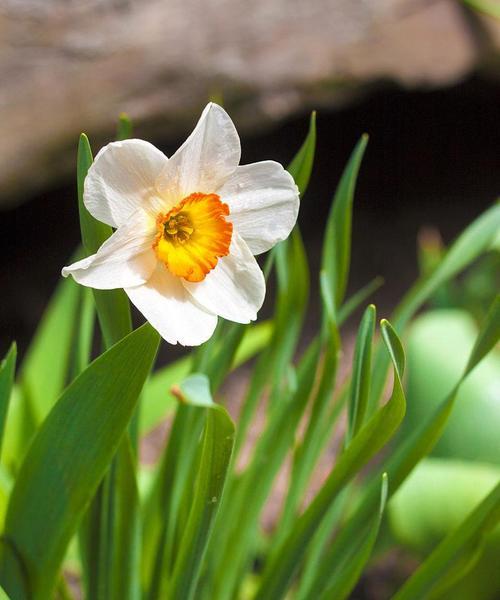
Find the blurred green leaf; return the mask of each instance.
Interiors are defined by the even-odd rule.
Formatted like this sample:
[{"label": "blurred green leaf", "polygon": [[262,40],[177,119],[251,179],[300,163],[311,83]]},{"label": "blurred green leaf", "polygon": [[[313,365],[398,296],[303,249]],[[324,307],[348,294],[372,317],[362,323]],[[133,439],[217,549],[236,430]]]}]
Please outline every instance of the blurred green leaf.
[{"label": "blurred green leaf", "polygon": [[4,432],[6,419],[14,381],[17,350],[16,344],[12,343],[6,356],[0,363],[0,454],[1,452]]},{"label": "blurred green leaf", "polygon": [[234,426],[227,412],[224,408],[213,403],[210,393],[208,379],[200,375],[193,375],[180,386],[181,395],[188,402],[196,406],[208,408],[203,437],[200,462],[191,508],[176,560],[172,579],[168,588],[168,598],[174,600],[178,598],[193,598],[216,511],[220,503],[231,455],[234,439]]},{"label": "blurred green leaf", "polygon": [[383,285],[384,281],[382,277],[375,277],[375,278],[355,293],[342,304],[338,311],[337,320],[338,326],[345,322],[350,315],[361,305],[376,291]]},{"label": "blurred green leaf", "polygon": [[309,130],[305,140],[297,153],[287,168],[287,169],[294,179],[299,189],[302,198],[308,186],[313,166],[316,144],[316,112],[312,111],[310,119]]},{"label": "blurred green leaf", "polygon": [[[395,311],[392,320],[397,331],[402,332],[410,319],[416,312],[435,292],[440,286],[458,274],[482,254],[489,249],[500,228],[500,204],[496,204],[481,215],[463,231],[449,248],[439,264],[432,273],[419,279],[415,285],[409,290]],[[373,379],[368,412],[373,412],[382,394],[386,379],[389,362],[380,346],[375,354]],[[393,481],[389,473],[389,479]]]},{"label": "blurred green leaf", "polygon": [[326,274],[327,284],[332,291],[335,311],[339,308],[344,297],[348,279],[350,265],[352,209],[357,178],[362,159],[368,142],[368,137],[365,133],[357,144],[344,170],[336,190],[327,223],[323,247],[322,268]]},{"label": "blurred green leaf", "polygon": [[382,336],[394,366],[394,383],[390,400],[364,425],[341,456],[318,494],[306,510],[296,521],[288,536],[277,550],[268,559],[256,598],[260,600],[278,598],[283,596],[303,558],[311,539],[338,493],[387,442],[394,434],[403,418],[405,410],[405,399],[401,381],[404,368],[404,355],[399,339],[388,322],[382,319],[381,326]]},{"label": "blurred green leaf", "polygon": [[500,20],[500,5],[497,0],[462,0],[463,3],[471,8],[476,11]]},{"label": "blurred green leaf", "polygon": [[[66,389],[37,434],[23,462],[10,499],[6,518],[4,538],[9,544],[3,546],[0,564],[0,580],[9,593],[17,599],[42,600],[50,597],[64,553],[86,507],[111,461],[129,421],[157,350],[159,338],[149,325],[145,325],[131,334],[97,359]],[[20,572],[26,573],[27,581],[23,582]]]},{"label": "blurred green leaf", "polygon": [[119,141],[125,140],[131,138],[133,134],[133,124],[128,114],[122,112],[119,116],[116,136],[116,140]]},{"label": "blurred green leaf", "polygon": [[21,366],[19,379],[23,395],[28,403],[36,424],[40,423],[51,408],[65,385],[69,365],[79,297],[79,288],[72,280],[64,280],[59,283],[38,327]]},{"label": "blurred green leaf", "polygon": [[458,528],[449,534],[438,546],[395,595],[393,600],[416,600],[427,596],[432,590],[435,585],[440,583],[440,578],[446,577],[448,570],[465,550],[469,557],[474,554],[474,548],[481,544],[485,535],[500,522],[500,482],[488,495],[471,513]]}]

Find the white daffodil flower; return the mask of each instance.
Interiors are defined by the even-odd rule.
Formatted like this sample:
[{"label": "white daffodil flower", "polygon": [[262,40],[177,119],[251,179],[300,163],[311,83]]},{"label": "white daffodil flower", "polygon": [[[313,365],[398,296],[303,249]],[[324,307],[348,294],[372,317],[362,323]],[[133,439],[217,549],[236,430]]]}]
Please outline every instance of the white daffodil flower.
[{"label": "white daffodil flower", "polygon": [[84,188],[84,204],[93,217],[117,229],[95,254],[62,269],[63,276],[71,275],[80,284],[98,289],[123,288],[133,303],[165,340],[173,344],[198,345],[212,336],[218,317],[245,324],[255,319],[265,297],[265,280],[254,256],[268,250],[289,235],[297,219],[299,200],[298,190],[291,176],[275,161],[266,161],[240,166],[240,140],[234,125],[227,113],[218,105],[211,103],[205,109],[193,132],[170,159],[150,143],[136,139],[110,143],[98,153],[86,177]]}]

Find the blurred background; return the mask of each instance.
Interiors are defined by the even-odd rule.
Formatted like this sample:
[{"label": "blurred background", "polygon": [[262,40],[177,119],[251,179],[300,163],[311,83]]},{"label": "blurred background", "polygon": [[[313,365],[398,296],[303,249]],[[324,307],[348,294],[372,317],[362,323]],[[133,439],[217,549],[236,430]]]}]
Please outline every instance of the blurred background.
[{"label": "blurred background", "polygon": [[302,205],[300,220],[313,265],[317,264],[325,220],[335,185],[353,146],[363,132],[370,133],[370,142],[360,175],[354,215],[351,289],[356,289],[378,274],[387,281],[374,300],[385,315],[417,274],[416,238],[423,227],[436,227],[446,243],[494,200],[500,189],[500,23],[456,0],[237,0],[5,0],[0,0],[0,227],[1,346],[4,350],[15,336],[22,352],[79,237],[75,179],[76,146],[80,130],[88,133],[95,151],[113,138],[119,112],[128,112],[135,124],[135,136],[150,140],[170,155],[191,130],[209,96],[223,102],[242,135],[243,163],[271,158],[287,164],[306,134],[310,110],[318,109],[318,149],[312,183]]}]

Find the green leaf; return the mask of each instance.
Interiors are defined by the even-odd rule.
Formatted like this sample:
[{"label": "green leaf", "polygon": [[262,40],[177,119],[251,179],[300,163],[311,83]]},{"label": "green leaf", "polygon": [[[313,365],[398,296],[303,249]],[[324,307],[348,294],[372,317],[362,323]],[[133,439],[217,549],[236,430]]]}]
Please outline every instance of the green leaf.
[{"label": "green leaf", "polygon": [[[435,292],[440,286],[458,274],[483,253],[488,251],[500,227],[500,204],[496,204],[486,211],[464,230],[450,247],[436,269],[429,275],[420,278],[417,282],[407,293],[395,311],[392,319],[395,329],[401,333],[410,319],[416,312]],[[368,412],[372,413],[377,405],[385,384],[389,362],[382,349],[379,348],[375,355],[373,379]]]},{"label": "green leaf", "polygon": [[350,265],[352,209],[357,177],[361,163],[368,141],[368,137],[365,133],[357,144],[345,168],[335,193],[333,202],[328,219],[323,247],[322,268],[326,274],[327,284],[333,292],[335,311],[340,306],[344,297],[348,279]]},{"label": "green leaf", "polygon": [[306,510],[296,521],[288,536],[280,546],[270,557],[266,565],[257,596],[259,600],[279,598],[283,596],[304,556],[310,541],[337,495],[343,488],[359,471],[391,438],[401,423],[405,410],[405,400],[402,385],[404,358],[401,345],[393,329],[387,321],[382,320],[381,325],[382,335],[394,367],[394,383],[390,400],[363,426],[340,457],[320,491]]},{"label": "green leaf", "polygon": [[136,468],[136,459],[130,440],[130,436],[125,435],[121,442],[114,462],[112,474],[116,489],[113,510],[113,536],[112,561],[110,573],[110,582],[111,594],[106,597],[112,600],[140,600],[140,583],[139,579],[140,569],[140,537],[139,496],[135,474]]},{"label": "green leaf", "polygon": [[[17,599],[44,600],[49,597],[54,586],[65,550],[91,498],[111,461],[134,410],[143,384],[151,367],[160,339],[148,324],[132,333],[93,362],[65,391],[45,421],[35,438],[23,462],[11,496],[6,517],[4,537],[8,545],[3,546],[0,563],[0,582],[11,595]],[[20,575],[26,573],[26,581]]]},{"label": "green leaf", "polygon": [[[387,474],[383,473],[382,480],[379,509],[373,518],[372,522],[359,548],[344,558],[340,565],[336,565],[329,560],[328,554],[323,558],[317,574],[317,583],[309,593],[311,597],[316,597],[325,600],[332,599],[341,600],[348,598],[361,575],[373,551],[378,535],[387,497]],[[328,582],[321,594],[319,592],[322,578]]]},{"label": "green leaf", "polygon": [[214,404],[210,394],[208,379],[201,375],[193,375],[180,386],[181,395],[191,404],[208,408],[203,437],[200,463],[194,491],[194,497],[185,530],[183,534],[171,582],[168,589],[168,598],[174,600],[178,598],[193,598],[215,515],[221,499],[234,441],[234,426],[226,410],[222,407]]},{"label": "green leaf", "polygon": [[6,419],[13,386],[15,370],[17,351],[16,344],[13,342],[6,356],[0,363],[0,454],[1,452]]},{"label": "green leaf", "polygon": [[475,552],[470,550],[482,544],[484,536],[497,525],[500,520],[500,484],[499,482],[483,501],[471,513],[458,528],[449,534],[438,546],[395,595],[393,600],[415,600],[426,597],[432,591],[434,586],[440,583],[440,578],[447,576],[449,568],[453,566],[453,562],[459,560],[464,548],[469,556]]},{"label": "green leaf", "polygon": [[358,331],[354,353],[351,384],[350,400],[348,406],[348,427],[346,435],[346,443],[348,444],[351,438],[356,435],[364,421],[369,394],[369,389],[371,377],[371,355],[372,341],[375,329],[376,310],[374,305],[369,305],[365,311]]},{"label": "green leaf", "polygon": [[125,140],[131,138],[133,134],[133,125],[131,120],[129,116],[125,113],[120,113],[119,117],[117,129],[116,140],[119,141]]},{"label": "green leaf", "polygon": [[297,153],[287,168],[287,169],[294,179],[299,189],[301,198],[307,189],[313,167],[316,143],[316,112],[312,111],[310,119],[309,130],[305,140]]}]

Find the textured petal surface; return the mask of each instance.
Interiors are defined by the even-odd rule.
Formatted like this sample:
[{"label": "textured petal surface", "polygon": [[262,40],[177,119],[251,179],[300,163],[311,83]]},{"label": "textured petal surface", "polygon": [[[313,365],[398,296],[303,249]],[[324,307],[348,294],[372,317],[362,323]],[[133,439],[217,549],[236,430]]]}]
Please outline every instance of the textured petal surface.
[{"label": "textured petal surface", "polygon": [[166,341],[172,344],[178,343],[190,346],[199,345],[211,337],[217,323],[217,317],[196,305],[189,294],[184,288],[180,279],[172,275],[163,264],[158,264],[147,284],[125,289],[131,301]]},{"label": "textured petal surface", "polygon": [[241,154],[240,141],[235,127],[228,114],[218,105],[210,103],[203,112],[194,130],[185,142],[169,160],[157,181],[157,186],[163,198],[174,204],[194,192],[212,193],[223,184],[239,163]]},{"label": "textured petal surface", "polygon": [[182,280],[184,286],[194,298],[198,304],[210,311],[226,319],[241,323],[247,323],[255,319],[265,297],[265,282],[263,274],[260,268],[245,242],[237,235],[233,233],[229,255],[220,259],[215,269],[206,275],[204,280],[198,283],[193,283]]},{"label": "textured petal surface", "polygon": [[90,168],[84,184],[84,203],[91,214],[97,219],[114,227],[118,227],[127,222],[128,218],[139,208],[147,209],[158,203],[157,192],[155,186],[155,180],[168,162],[167,157],[153,145],[142,140],[132,139],[119,142],[113,142],[101,149]]},{"label": "textured petal surface", "polygon": [[142,211],[137,211],[127,224],[123,225],[99,248],[98,252],[71,265],[63,268],[62,273],[66,278],[70,274],[77,282],[83,285],[98,289],[112,289],[138,285],[147,281],[154,269],[157,262],[156,256],[152,247],[155,231],[155,221]]},{"label": "textured petal surface", "polygon": [[238,167],[223,186],[217,191],[222,201],[228,204],[230,209],[229,219],[233,222],[236,231],[245,241],[253,254],[259,254],[268,250],[277,243],[287,238],[296,222],[299,208],[299,194],[298,189],[292,177],[279,163],[272,161],[264,161]]}]

